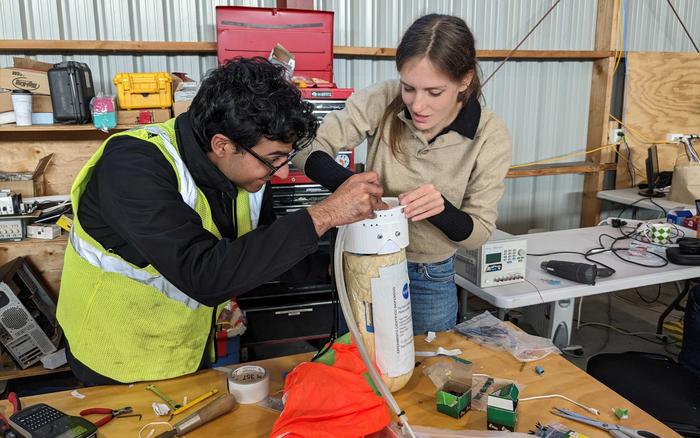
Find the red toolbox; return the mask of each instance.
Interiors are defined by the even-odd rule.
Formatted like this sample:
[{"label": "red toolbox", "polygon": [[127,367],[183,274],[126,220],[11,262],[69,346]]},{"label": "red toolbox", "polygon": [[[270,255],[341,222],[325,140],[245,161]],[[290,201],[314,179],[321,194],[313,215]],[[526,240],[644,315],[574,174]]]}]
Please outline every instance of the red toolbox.
[{"label": "red toolbox", "polygon": [[[218,63],[222,63],[237,56],[246,57],[260,56],[267,58],[277,43],[281,44],[296,57],[294,75],[322,79],[333,84],[333,11],[265,8],[230,6],[216,6],[217,49]],[[350,88],[340,88],[333,87],[309,87],[300,89],[303,97],[314,105],[317,118],[321,119],[330,111],[344,108],[345,101],[354,91]],[[289,178],[282,179],[275,177],[271,183],[285,185],[314,183],[300,170],[290,167]],[[354,171],[354,158],[352,152],[343,152],[335,160]]]},{"label": "red toolbox", "polygon": [[217,52],[219,64],[237,56],[246,57],[261,56],[267,58],[277,43],[281,44],[295,56],[296,65],[294,75],[299,76],[313,77],[333,82],[333,12],[325,11],[226,6],[225,6],[217,6],[216,10]]}]

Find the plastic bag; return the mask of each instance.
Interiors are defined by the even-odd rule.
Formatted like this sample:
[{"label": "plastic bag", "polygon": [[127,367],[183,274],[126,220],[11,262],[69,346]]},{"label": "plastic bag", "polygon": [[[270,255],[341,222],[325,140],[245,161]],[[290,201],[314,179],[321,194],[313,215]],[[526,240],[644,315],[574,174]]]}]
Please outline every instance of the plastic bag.
[{"label": "plastic bag", "polygon": [[115,128],[117,124],[116,113],[116,105],[114,96],[105,96],[103,92],[99,92],[97,96],[93,97],[90,102],[90,106],[91,110],[93,123],[96,128],[106,133],[111,129]]},{"label": "plastic bag", "polygon": [[452,358],[452,360],[437,362],[425,368],[422,372],[431,380],[438,390],[442,390],[448,382],[455,384],[465,389],[465,391],[471,389],[472,383],[472,373],[473,363],[457,358]]},{"label": "plastic bag", "polygon": [[525,385],[519,383],[508,379],[496,378],[482,374],[474,374],[472,378],[472,391],[471,408],[480,411],[486,411],[487,408],[488,394],[498,390],[510,384],[515,384],[521,394],[525,387]]},{"label": "plastic bag", "polygon": [[536,426],[535,436],[542,438],[567,438],[571,437],[584,438],[589,438],[588,436],[577,432],[568,427],[558,423],[555,423],[547,425],[542,425],[538,423]]},{"label": "plastic bag", "polygon": [[455,331],[467,337],[471,340],[486,347],[499,351],[504,350],[508,352],[521,362],[529,362],[541,359],[551,353],[561,354],[560,350],[547,338],[530,335],[524,332],[515,329],[486,311],[479,315],[454,327]]}]

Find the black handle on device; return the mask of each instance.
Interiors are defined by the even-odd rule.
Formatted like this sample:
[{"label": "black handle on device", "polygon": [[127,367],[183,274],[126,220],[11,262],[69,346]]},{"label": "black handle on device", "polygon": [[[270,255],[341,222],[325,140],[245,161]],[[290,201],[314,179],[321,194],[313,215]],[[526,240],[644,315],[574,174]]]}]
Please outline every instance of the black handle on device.
[{"label": "black handle on device", "polygon": [[543,261],[541,264],[541,268],[553,275],[580,283],[594,285],[597,275],[597,265],[564,261],[549,260],[551,261]]}]

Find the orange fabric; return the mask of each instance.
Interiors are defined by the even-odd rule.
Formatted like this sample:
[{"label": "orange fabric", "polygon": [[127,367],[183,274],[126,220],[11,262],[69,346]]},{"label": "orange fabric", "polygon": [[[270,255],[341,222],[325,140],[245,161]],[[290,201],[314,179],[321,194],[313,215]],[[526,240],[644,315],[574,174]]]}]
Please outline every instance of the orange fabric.
[{"label": "orange fabric", "polygon": [[299,365],[287,376],[284,390],[286,397],[285,407],[272,430],[271,437],[280,438],[359,438],[381,430],[389,424],[390,418],[388,409],[382,397],[375,394],[363,375],[367,371],[355,346],[335,343],[332,347],[335,352],[335,362],[332,367],[321,363],[306,362]]}]

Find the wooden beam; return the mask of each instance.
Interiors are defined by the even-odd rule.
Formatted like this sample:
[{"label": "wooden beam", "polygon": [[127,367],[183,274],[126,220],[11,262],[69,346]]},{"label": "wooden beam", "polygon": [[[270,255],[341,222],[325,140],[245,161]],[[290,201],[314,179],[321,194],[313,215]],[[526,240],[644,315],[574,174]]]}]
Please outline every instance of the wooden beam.
[{"label": "wooden beam", "polygon": [[[608,124],[611,102],[615,57],[610,57],[602,59],[595,60],[593,64],[588,123],[587,150],[591,150],[608,143]],[[599,51],[613,51],[617,43],[618,15],[620,0],[599,0],[597,4],[596,40],[594,50]],[[604,173],[597,173],[585,174],[584,181],[580,221],[582,227],[593,226],[599,222],[601,202],[597,197],[597,192],[603,189],[603,183]],[[594,164],[599,164],[601,160],[601,151],[589,154],[589,158]]]},{"label": "wooden beam", "polygon": [[[124,54],[128,53],[143,54],[195,54],[212,56],[216,54],[216,42],[184,42],[162,41],[106,41],[84,40],[64,40],[60,41],[46,40],[0,40],[0,52],[23,53],[117,53]],[[521,50],[513,53],[511,59],[524,59],[533,60],[544,59],[567,60],[596,60],[605,59],[615,56],[614,52],[604,50],[590,51],[567,51]],[[334,56],[348,58],[395,58],[396,48],[374,47],[334,46]],[[477,57],[481,59],[503,59],[508,54],[508,50],[478,50]]]},{"label": "wooden beam", "polygon": [[531,177],[552,175],[575,174],[599,174],[607,170],[610,165],[605,165],[589,162],[571,162],[569,163],[558,163],[539,165],[528,166],[509,170],[506,177],[511,178]]}]

